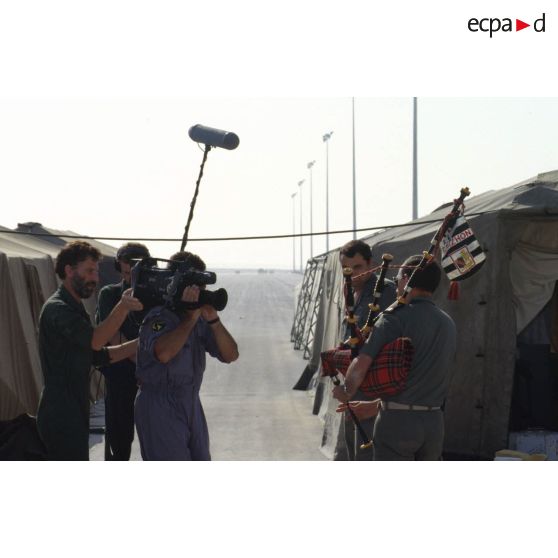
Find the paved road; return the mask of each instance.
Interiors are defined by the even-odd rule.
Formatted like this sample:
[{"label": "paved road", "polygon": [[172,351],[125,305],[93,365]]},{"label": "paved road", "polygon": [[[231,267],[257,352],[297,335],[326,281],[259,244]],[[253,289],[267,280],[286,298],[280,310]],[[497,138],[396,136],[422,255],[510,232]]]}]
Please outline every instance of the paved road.
[{"label": "paved road", "polygon": [[[215,288],[225,287],[229,294],[229,304],[221,314],[222,319],[239,344],[240,359],[229,366],[209,358],[201,393],[210,433],[212,456],[214,460],[325,460],[319,449],[323,429],[321,422],[312,412],[312,402],[308,393],[292,390],[306,364],[300,351],[294,351],[289,337],[294,313],[293,287],[302,280],[300,275],[286,272],[263,273],[249,272],[223,272],[218,274],[218,282]],[[98,443],[91,448],[91,459],[103,459],[103,443]],[[138,445],[134,442],[133,459],[141,459]]]}]

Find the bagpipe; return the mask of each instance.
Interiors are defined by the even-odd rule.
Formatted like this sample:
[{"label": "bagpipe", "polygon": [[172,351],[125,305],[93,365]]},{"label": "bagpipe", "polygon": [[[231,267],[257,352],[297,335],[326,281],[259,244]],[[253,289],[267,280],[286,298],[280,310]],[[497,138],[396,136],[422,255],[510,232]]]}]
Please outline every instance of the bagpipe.
[{"label": "bagpipe", "polygon": [[361,331],[362,336],[364,340],[368,337],[371,331],[374,319],[380,311],[379,302],[385,286],[385,279],[390,263],[394,258],[391,254],[386,253],[382,255],[382,263],[380,269],[380,273],[374,288],[373,299],[369,306],[369,311],[366,322]]},{"label": "bagpipe", "polygon": [[[358,326],[357,319],[354,313],[355,302],[352,281],[353,270],[349,267],[343,268],[345,303],[347,315],[346,319],[349,329],[349,338],[336,349],[321,353],[322,365],[322,376],[330,376],[335,385],[341,385],[338,376],[338,370],[336,364],[340,365],[344,376],[351,361],[358,356],[359,351],[371,329],[370,325],[380,308],[378,303],[385,287],[385,279],[389,265],[393,258],[390,254],[383,254],[379,277],[376,281],[365,326],[361,330]],[[364,442],[359,448],[363,449],[369,448],[372,444],[354,412],[348,404],[347,409]]]},{"label": "bagpipe", "polygon": [[[414,348],[409,337],[400,337],[385,345],[378,354],[371,364],[363,381],[359,388],[369,399],[387,396],[395,395],[404,389],[414,354]],[[322,353],[322,375],[332,377],[335,384],[339,385],[337,374],[341,373],[344,377],[352,359],[349,350],[335,350]]]},{"label": "bagpipe", "polygon": [[402,295],[384,312],[389,312],[406,303],[407,296],[415,286],[414,278],[435,258],[439,249],[441,248],[441,260],[444,271],[453,284],[450,288],[449,298],[456,298],[451,289],[455,292],[455,281],[460,281],[471,276],[481,268],[486,258],[485,254],[464,217],[464,199],[471,194],[468,187],[461,189],[459,198],[455,199],[451,210],[447,215],[431,241],[428,251],[423,252],[421,260],[412,272]]},{"label": "bagpipe", "polygon": [[[338,347],[321,353],[321,375],[331,377],[336,385],[340,384],[338,374],[345,376],[350,363],[358,356],[360,348],[371,333],[375,324],[384,313],[390,313],[405,305],[409,294],[416,284],[416,277],[431,262],[435,259],[440,248],[442,267],[451,282],[449,298],[455,300],[456,282],[468,278],[479,270],[484,263],[486,257],[480,245],[464,217],[464,200],[470,193],[469,188],[462,188],[459,197],[453,201],[453,206],[432,238],[429,249],[423,252],[419,264],[413,269],[403,293],[382,313],[378,304],[384,285],[385,276],[393,257],[387,253],[382,256],[381,272],[375,286],[372,302],[365,326],[359,330],[354,313],[354,294],[351,281],[352,269],[343,269],[347,319],[350,331],[350,338]],[[406,378],[411,367],[414,350],[411,339],[399,338],[384,346],[371,364],[359,389],[370,397],[377,397],[394,395],[404,390]],[[363,431],[349,405],[348,409],[362,436]],[[369,448],[370,443],[361,445]],[[363,439],[368,440],[364,434]]]}]

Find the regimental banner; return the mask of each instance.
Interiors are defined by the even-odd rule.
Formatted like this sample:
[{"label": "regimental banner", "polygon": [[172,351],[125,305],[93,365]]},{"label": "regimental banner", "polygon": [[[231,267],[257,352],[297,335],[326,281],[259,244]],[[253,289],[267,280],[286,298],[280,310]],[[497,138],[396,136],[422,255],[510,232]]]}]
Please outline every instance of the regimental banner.
[{"label": "regimental banner", "polygon": [[441,242],[442,266],[450,281],[459,281],[468,278],[479,270],[482,266],[486,258],[486,256],[468,223],[461,214],[456,220],[455,224],[452,228],[448,230]]}]

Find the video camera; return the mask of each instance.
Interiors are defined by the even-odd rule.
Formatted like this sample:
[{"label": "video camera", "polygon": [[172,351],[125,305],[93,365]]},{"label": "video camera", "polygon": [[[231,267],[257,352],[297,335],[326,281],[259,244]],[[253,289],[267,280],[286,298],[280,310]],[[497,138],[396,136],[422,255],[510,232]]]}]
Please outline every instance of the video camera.
[{"label": "video camera", "polygon": [[[166,306],[175,311],[181,311],[199,308],[204,305],[210,305],[218,311],[223,310],[226,306],[228,299],[227,291],[222,288],[215,291],[200,290],[199,301],[194,303],[181,301],[183,291],[186,286],[196,285],[202,286],[216,283],[216,273],[194,269],[188,261],[183,262],[149,257],[138,261],[132,269],[131,285],[133,289],[133,295],[141,301],[145,312],[156,306]],[[164,269],[157,266],[158,261],[168,262],[171,264],[170,268]]]}]

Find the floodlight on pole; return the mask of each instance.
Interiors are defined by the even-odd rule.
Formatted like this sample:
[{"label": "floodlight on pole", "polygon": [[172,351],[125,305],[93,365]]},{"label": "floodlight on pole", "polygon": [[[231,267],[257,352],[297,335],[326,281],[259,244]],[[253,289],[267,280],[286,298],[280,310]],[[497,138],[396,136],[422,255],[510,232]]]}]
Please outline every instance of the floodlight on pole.
[{"label": "floodlight on pole", "polygon": [[300,267],[301,274],[303,271],[303,257],[302,252],[303,248],[302,231],[302,186],[305,181],[304,179],[298,182],[299,192],[300,196],[300,209],[299,213],[300,219]]},{"label": "floodlight on pole", "polygon": [[312,199],[312,168],[315,163],[315,159],[307,164],[307,168],[309,169],[310,181],[310,258],[313,258],[313,222]]},{"label": "floodlight on pole", "polygon": [[326,146],[326,252],[329,252],[329,190],[329,174],[328,149],[329,141],[334,131],[332,131],[323,135],[323,141]]}]

